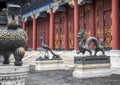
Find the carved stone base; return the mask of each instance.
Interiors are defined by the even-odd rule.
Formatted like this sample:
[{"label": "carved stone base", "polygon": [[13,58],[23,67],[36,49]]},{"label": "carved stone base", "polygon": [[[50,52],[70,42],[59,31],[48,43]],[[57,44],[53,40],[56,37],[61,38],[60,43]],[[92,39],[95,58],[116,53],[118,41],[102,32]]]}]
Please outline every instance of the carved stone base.
[{"label": "carved stone base", "polygon": [[90,78],[99,77],[110,76],[112,74],[110,68],[111,64],[110,63],[109,56],[104,56],[106,57],[102,56],[93,56],[87,57],[89,56],[85,57],[78,57],[74,59],[75,61],[75,65],[76,65],[74,70],[73,73],[73,77],[80,78]]},{"label": "carved stone base", "polygon": [[120,74],[120,50],[111,50],[110,53],[111,66],[111,70],[113,74]]},{"label": "carved stone base", "polygon": [[36,61],[35,71],[36,70],[42,71],[49,70],[55,70],[64,69],[64,67],[63,60],[45,60],[41,61]]},{"label": "carved stone base", "polygon": [[8,65],[10,66],[4,66],[6,65],[2,66],[1,64],[0,69],[0,85],[25,85],[25,80],[26,74],[27,74],[29,70],[29,66],[12,66]]}]

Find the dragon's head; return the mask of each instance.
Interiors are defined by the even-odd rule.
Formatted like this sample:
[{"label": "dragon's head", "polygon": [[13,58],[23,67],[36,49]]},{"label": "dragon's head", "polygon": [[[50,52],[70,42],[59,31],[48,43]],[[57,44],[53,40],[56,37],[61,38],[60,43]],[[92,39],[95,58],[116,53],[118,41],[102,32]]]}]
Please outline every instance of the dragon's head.
[{"label": "dragon's head", "polygon": [[78,40],[83,40],[85,35],[84,30],[85,29],[80,29],[80,30],[77,37]]}]

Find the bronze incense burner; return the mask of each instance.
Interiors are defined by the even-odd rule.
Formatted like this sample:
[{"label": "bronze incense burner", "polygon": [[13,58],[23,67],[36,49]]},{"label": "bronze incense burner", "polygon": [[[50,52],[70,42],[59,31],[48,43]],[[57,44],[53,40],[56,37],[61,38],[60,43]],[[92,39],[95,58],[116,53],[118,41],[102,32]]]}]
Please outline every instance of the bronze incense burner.
[{"label": "bronze incense burner", "polygon": [[0,13],[0,55],[3,55],[4,59],[3,64],[9,64],[10,62],[9,60],[10,54],[13,54],[15,59],[15,63],[14,61],[15,66],[21,66],[23,62],[22,63],[22,59],[25,53],[25,49],[24,48],[27,43],[27,36],[26,32],[22,29],[21,24],[21,9],[20,5],[14,4],[7,4],[7,8],[1,12]]}]

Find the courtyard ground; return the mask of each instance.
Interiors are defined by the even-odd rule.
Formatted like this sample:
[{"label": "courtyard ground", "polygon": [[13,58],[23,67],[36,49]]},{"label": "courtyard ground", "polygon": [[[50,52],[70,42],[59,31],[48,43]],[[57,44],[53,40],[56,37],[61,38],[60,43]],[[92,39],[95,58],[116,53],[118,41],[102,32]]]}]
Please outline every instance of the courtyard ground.
[{"label": "courtyard ground", "polygon": [[[26,51],[25,57],[23,59],[24,64],[27,64],[33,66],[29,72],[26,78],[26,84],[24,85],[120,85],[120,75],[115,75],[115,74],[108,77],[91,78],[89,79],[80,79],[74,78],[72,75],[75,64],[74,66],[74,56],[79,56],[82,54],[76,54],[75,51],[54,51],[55,53],[60,55],[63,58],[65,66],[65,69],[63,70],[46,71],[35,71],[35,69],[34,68],[36,59],[40,57],[40,56],[44,56],[44,52],[46,51]],[[10,60],[12,62],[14,62],[14,58],[12,54]],[[109,56],[110,54],[109,50],[104,53]],[[2,57],[1,61],[3,59]]]},{"label": "courtyard ground", "polygon": [[58,70],[54,71],[30,71],[27,76],[26,79],[26,84],[24,85],[120,85],[120,75],[112,75],[108,77],[91,78],[89,79],[78,79],[73,77],[72,74],[73,70]]}]

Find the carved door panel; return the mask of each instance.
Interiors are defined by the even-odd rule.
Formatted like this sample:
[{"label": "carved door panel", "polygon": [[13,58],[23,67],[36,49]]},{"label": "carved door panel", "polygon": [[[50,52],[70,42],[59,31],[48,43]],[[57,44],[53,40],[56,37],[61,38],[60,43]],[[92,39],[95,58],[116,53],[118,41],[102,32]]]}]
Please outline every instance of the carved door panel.
[{"label": "carved door panel", "polygon": [[103,0],[96,0],[95,6],[96,10],[95,8],[95,13],[96,21],[95,19],[96,23],[96,26],[95,24],[96,28],[96,36],[100,42],[101,38],[103,38],[104,34],[103,30],[104,32],[103,25]]},{"label": "carved door panel", "polygon": [[28,21],[28,50],[32,50],[32,40],[33,36],[32,29],[32,21]]},{"label": "carved door panel", "polygon": [[84,29],[85,33],[85,38],[87,39],[88,38],[90,34],[90,29],[89,31],[90,27],[89,29],[90,25],[90,4],[87,4],[82,6],[81,5],[80,10],[79,20],[80,18],[79,22],[80,20],[79,25],[80,29],[78,30],[83,29]]},{"label": "carved door panel", "polygon": [[73,9],[70,9],[68,15],[68,49],[73,49],[74,47],[74,14]]},{"label": "carved door panel", "polygon": [[61,35],[60,33],[61,37],[61,50],[65,49],[65,13],[61,13],[60,18],[60,29]]},{"label": "carved door panel", "polygon": [[54,27],[55,27],[55,31],[54,29],[55,34],[54,38],[55,44],[54,42],[55,46],[56,51],[57,50],[61,48],[61,37],[60,30],[59,26],[60,28],[60,23],[56,23]]},{"label": "carved door panel", "polygon": [[80,16],[79,21],[80,21],[79,25],[80,29],[85,29],[84,22],[84,7],[80,7]]},{"label": "carved door panel", "polygon": [[111,8],[111,0],[108,2],[108,0],[104,0],[104,30],[105,42],[104,43],[105,47],[108,47],[106,48],[111,47],[112,36],[111,33],[111,27],[112,23],[111,14],[112,9]]},{"label": "carved door panel", "polygon": [[85,32],[86,40],[90,35],[90,29],[89,31],[90,27],[89,29],[90,25],[90,4],[86,4],[84,10],[85,8],[84,19],[84,24]]},{"label": "carved door panel", "polygon": [[54,39],[55,43],[53,44],[55,44],[55,48],[56,50],[60,50],[65,49],[65,13],[57,13],[59,14],[55,14],[55,18],[54,31],[55,36]]},{"label": "carved door panel", "polygon": [[60,21],[60,15],[59,14],[55,14],[55,18],[54,29],[54,36],[55,34],[54,39],[54,47],[56,50],[61,49],[61,35],[60,30],[61,32]]}]

